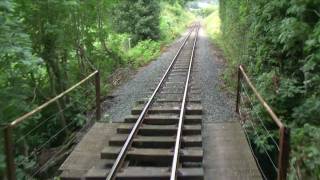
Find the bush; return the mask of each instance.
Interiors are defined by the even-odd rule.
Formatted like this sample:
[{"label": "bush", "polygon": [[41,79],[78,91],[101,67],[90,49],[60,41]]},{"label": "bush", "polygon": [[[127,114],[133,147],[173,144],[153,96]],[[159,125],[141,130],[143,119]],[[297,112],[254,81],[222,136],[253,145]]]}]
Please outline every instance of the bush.
[{"label": "bush", "polygon": [[150,39],[155,40],[159,39],[160,30],[159,29],[159,23],[160,9],[159,2],[155,0],[142,0],[134,1],[130,0],[126,0],[118,3],[113,9],[112,13],[113,27],[117,32],[122,33],[128,33],[132,35],[133,43],[136,43],[141,40],[145,40]]},{"label": "bush", "polygon": [[184,31],[187,26],[191,24],[191,22],[195,19],[194,15],[190,12],[186,11],[179,3],[169,4],[164,2],[162,3],[161,4],[161,9],[162,9],[160,17],[160,28],[161,36],[160,34],[161,39],[165,42],[168,42],[174,39],[178,35]]},{"label": "bush", "polygon": [[155,58],[159,55],[160,51],[160,43],[152,40],[144,40],[146,41],[141,41],[133,48],[129,50],[128,55],[129,62],[130,62],[136,67],[142,66],[146,64],[151,60]]},{"label": "bush", "polygon": [[[320,42],[319,38],[320,32],[320,1],[316,0],[303,1],[287,0],[271,0],[252,1],[249,3],[245,0],[236,1],[234,0],[220,0],[220,9],[221,27],[223,43],[222,47],[227,55],[228,60],[233,67],[229,68],[235,70],[238,64],[244,64],[251,75],[259,79],[256,83],[259,90],[267,100],[279,116],[284,118],[282,120],[292,128],[292,144],[291,169],[290,176],[293,177],[296,173],[293,167],[300,170],[298,174],[301,179],[308,179],[311,177],[319,177],[319,146],[311,142],[320,142],[317,133],[310,134],[309,131],[315,132],[320,126],[320,122],[317,116],[320,112],[320,95],[319,91],[320,85]],[[263,85],[266,80],[270,81],[269,85]],[[267,78],[263,77],[267,74]]]},{"label": "bush", "polygon": [[196,10],[196,14],[204,18],[207,17],[212,14],[216,12],[218,12],[218,6],[217,6],[212,5],[205,8],[202,8],[198,10]]}]

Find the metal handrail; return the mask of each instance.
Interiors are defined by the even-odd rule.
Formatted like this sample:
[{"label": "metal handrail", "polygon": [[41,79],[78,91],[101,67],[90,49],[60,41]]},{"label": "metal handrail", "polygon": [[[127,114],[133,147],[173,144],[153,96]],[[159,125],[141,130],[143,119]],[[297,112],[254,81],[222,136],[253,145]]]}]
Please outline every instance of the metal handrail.
[{"label": "metal handrail", "polygon": [[127,151],[130,147],[132,143],[134,137],[138,132],[138,130],[142,123],[145,115],[149,108],[153,102],[155,95],[157,94],[172,68],[174,64],[182,49],[186,43],[189,37],[193,30],[193,27],[187,35],[173,59],[162,78],[153,93],[148,100],[147,104],[146,104],[138,118],[126,140],[119,153],[112,167],[109,172],[107,177],[106,180],[111,180],[115,179],[116,174],[119,169],[122,165],[126,155]]},{"label": "metal handrail", "polygon": [[14,180],[16,179],[16,175],[15,173],[16,171],[14,159],[14,146],[12,133],[13,129],[21,123],[25,121],[30,117],[39,112],[51,104],[55,102],[69,93],[90,79],[94,76],[95,76],[95,80],[96,102],[96,118],[98,121],[101,117],[100,94],[100,76],[99,71],[96,70],[85,78],[80,81],[65,91],[39,106],[33,110],[16,119],[10,123],[5,126],[4,131],[5,150],[6,160],[6,164],[7,176],[8,180]]},{"label": "metal handrail", "polygon": [[244,79],[245,81],[249,86],[260,103],[265,109],[266,110],[273,121],[277,126],[279,129],[279,147],[278,164],[278,168],[279,170],[277,176],[277,180],[285,180],[287,176],[287,172],[289,161],[289,156],[290,148],[289,144],[290,138],[290,129],[284,125],[285,124],[281,121],[268,104],[263,98],[252,83],[250,79],[246,73],[242,65],[241,64],[238,68],[238,79],[237,90],[236,107],[236,111],[239,115],[240,113],[239,106],[240,102],[241,86],[241,79]]}]

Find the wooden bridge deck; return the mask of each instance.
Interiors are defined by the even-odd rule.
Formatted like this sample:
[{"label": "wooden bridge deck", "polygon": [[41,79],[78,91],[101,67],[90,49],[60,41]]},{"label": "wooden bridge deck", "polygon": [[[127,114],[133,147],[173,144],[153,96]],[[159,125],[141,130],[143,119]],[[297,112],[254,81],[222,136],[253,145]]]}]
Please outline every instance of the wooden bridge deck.
[{"label": "wooden bridge deck", "polygon": [[[231,122],[220,123],[204,123],[203,127],[204,167],[205,179],[240,180],[262,179],[259,171],[252,155],[244,134],[239,123],[236,121]],[[109,139],[116,134],[116,129],[121,123],[96,123],[84,137],[60,168],[61,172],[61,179],[67,180],[84,179],[84,177],[93,166],[99,166],[100,161],[100,153],[108,144]],[[108,173],[106,172],[95,172],[98,173]]]}]

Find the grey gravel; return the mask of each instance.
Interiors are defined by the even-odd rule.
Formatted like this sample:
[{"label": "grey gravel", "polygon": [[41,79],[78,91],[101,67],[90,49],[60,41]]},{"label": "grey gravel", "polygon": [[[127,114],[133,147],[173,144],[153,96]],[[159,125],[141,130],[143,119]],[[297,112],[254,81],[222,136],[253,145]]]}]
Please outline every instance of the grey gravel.
[{"label": "grey gravel", "polygon": [[[201,90],[201,97],[204,113],[203,117],[205,122],[210,122],[229,121],[234,119],[233,101],[225,94],[221,88],[222,81],[219,78],[223,68],[223,63],[213,52],[213,47],[209,39],[201,28],[199,32],[199,36],[195,58],[195,60],[193,76]],[[134,106],[136,101],[142,98],[145,98],[146,94],[150,94],[150,89],[154,88],[165,71],[166,70],[181,44],[183,37],[181,37],[167,48],[167,49],[157,60],[153,61],[148,65],[139,69],[137,73],[127,82],[116,88],[112,95],[114,98],[110,99],[103,103],[104,105],[104,115],[106,119],[112,120],[112,122],[122,122],[126,116],[130,115],[130,111]]]},{"label": "grey gravel", "polygon": [[151,63],[146,66],[139,68],[138,72],[127,82],[121,85],[114,90],[114,92],[110,95],[115,98],[106,100],[103,104],[104,118],[113,122],[122,122],[126,116],[130,115],[130,111],[134,106],[136,101],[146,97],[146,94],[150,94],[151,89],[155,87],[159,80],[165,72],[169,65],[172,59],[175,55],[181,45],[183,38],[185,34],[180,38],[174,42],[168,47],[166,49],[157,60],[152,61]]},{"label": "grey gravel", "polygon": [[222,87],[223,82],[220,78],[224,68],[224,64],[222,59],[217,56],[214,52],[216,51],[203,29],[202,28],[199,32],[198,42],[195,57],[195,63],[196,71],[194,75],[199,87],[201,88],[201,98],[204,114],[203,118],[204,122],[220,122],[231,121],[235,119],[234,106],[234,98],[232,98],[226,94]]}]

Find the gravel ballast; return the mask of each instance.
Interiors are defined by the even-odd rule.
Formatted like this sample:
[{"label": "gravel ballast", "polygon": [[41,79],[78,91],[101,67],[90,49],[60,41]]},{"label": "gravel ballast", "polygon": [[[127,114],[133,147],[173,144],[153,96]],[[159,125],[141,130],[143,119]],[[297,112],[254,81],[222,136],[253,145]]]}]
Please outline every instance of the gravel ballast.
[{"label": "gravel ballast", "polygon": [[164,74],[170,63],[172,59],[175,55],[182,43],[183,37],[181,37],[170,45],[166,49],[160,56],[158,59],[153,61],[146,66],[140,68],[134,76],[130,80],[116,88],[111,95],[112,99],[109,99],[103,103],[104,118],[112,121],[113,122],[123,122],[125,117],[129,115],[131,110],[134,106],[136,101],[146,97],[147,94],[150,94],[151,90],[155,88],[156,84],[159,82],[159,78]]},{"label": "gravel ballast", "polygon": [[[206,35],[202,28],[199,32],[199,37],[195,57],[195,62],[194,66],[196,71],[192,73],[196,81],[201,90],[201,97],[204,115],[203,116],[204,122],[212,122],[229,121],[233,119],[234,115],[233,103],[231,98],[221,89],[222,85],[222,82],[219,78],[223,68],[223,61],[213,53],[213,47],[210,40]],[[146,96],[156,85],[164,73],[180,46],[183,39],[183,37],[181,37],[167,48],[157,60],[153,61],[145,67],[140,68],[134,76],[130,80],[116,88],[111,95],[114,99],[110,99],[103,103],[104,105],[104,117],[114,122],[123,122],[124,118],[129,115],[131,110],[134,106],[136,101],[146,97]]]},{"label": "gravel ballast", "polygon": [[195,57],[195,62],[196,71],[194,74],[196,80],[198,84],[201,89],[201,97],[204,115],[203,118],[205,122],[220,122],[231,121],[235,119],[235,113],[234,98],[230,98],[227,94],[222,88],[223,82],[220,78],[222,73],[224,69],[224,61],[214,53],[218,50],[216,50],[210,41],[210,38],[206,34],[202,27],[199,32],[198,42]]}]

